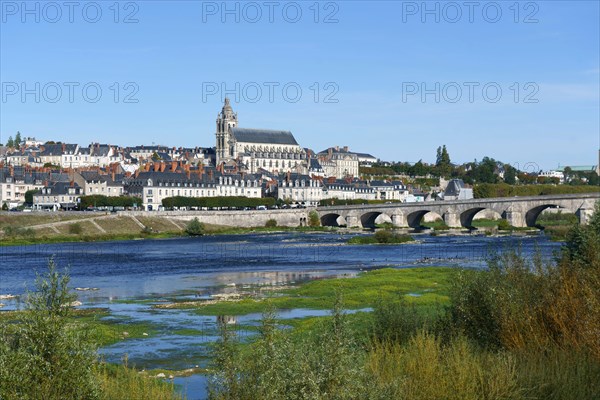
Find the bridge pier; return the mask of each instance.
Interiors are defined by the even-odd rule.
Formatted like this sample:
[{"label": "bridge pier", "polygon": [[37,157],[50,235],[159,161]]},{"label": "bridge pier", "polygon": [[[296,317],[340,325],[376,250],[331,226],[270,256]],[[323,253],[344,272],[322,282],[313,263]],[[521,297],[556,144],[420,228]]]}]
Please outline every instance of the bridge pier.
[{"label": "bridge pier", "polygon": [[399,214],[392,214],[391,218],[393,227],[398,228],[404,228],[408,227],[408,224],[407,219],[405,215],[401,213],[397,213]]},{"label": "bridge pier", "polygon": [[511,226],[516,227],[526,227],[525,217],[523,213],[518,211],[508,210],[505,213],[505,218]]},{"label": "bridge pier", "polygon": [[578,216],[580,225],[587,225],[589,222],[594,212],[594,209],[590,208],[586,208],[582,207],[577,210],[576,215]]},{"label": "bridge pier", "polygon": [[350,228],[362,228],[362,225],[358,216],[352,215],[348,215],[346,218],[347,227]]},{"label": "bridge pier", "polygon": [[449,227],[452,228],[460,228],[462,227],[459,214],[450,210],[448,210],[442,215],[445,224]]}]

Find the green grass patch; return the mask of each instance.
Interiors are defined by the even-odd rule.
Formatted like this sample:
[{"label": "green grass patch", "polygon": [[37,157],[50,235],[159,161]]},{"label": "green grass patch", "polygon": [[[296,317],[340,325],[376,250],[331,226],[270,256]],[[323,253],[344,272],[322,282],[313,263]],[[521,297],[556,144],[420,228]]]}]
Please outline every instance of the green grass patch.
[{"label": "green grass patch", "polygon": [[270,304],[277,309],[292,309],[296,308],[317,309],[331,309],[334,303],[336,290],[342,293],[345,307],[349,309],[357,309],[373,307],[378,299],[395,298],[399,296],[405,297],[407,302],[420,306],[433,306],[447,303],[449,282],[456,269],[445,267],[428,267],[424,268],[398,269],[387,268],[362,273],[355,278],[347,278],[325,279],[308,282],[297,287],[279,291],[273,296],[262,299],[243,299],[239,301],[225,301],[212,304],[197,306],[197,313],[204,315],[243,315],[253,313],[262,313]]},{"label": "green grass patch", "polygon": [[74,321],[85,324],[87,330],[91,333],[94,338],[95,342],[98,346],[105,346],[116,343],[123,340],[144,338],[149,337],[157,333],[157,327],[151,323],[133,322],[128,318],[116,319],[104,319],[110,315],[107,310],[93,310],[90,312],[84,312],[77,311],[73,317]]},{"label": "green grass patch", "polygon": [[358,235],[351,238],[346,242],[349,244],[400,244],[413,242],[415,241],[410,235],[394,233],[389,230],[379,230],[372,235]]}]

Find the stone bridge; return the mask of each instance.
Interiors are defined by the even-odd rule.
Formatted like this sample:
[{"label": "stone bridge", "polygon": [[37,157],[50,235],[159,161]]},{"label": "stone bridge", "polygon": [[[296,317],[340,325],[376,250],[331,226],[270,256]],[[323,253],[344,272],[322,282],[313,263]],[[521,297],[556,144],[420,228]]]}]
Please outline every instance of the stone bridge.
[{"label": "stone bridge", "polygon": [[564,213],[573,213],[577,215],[581,224],[586,224],[593,213],[595,202],[600,200],[600,193],[552,195],[535,196],[494,198],[447,201],[437,201],[413,203],[396,203],[372,205],[361,205],[318,207],[318,211],[323,226],[374,227],[377,223],[390,222],[396,227],[405,227],[418,228],[425,214],[436,213],[444,220],[445,224],[452,228],[471,227],[473,219],[476,214],[484,210],[490,210],[507,220],[509,224],[515,227],[534,227],[538,216],[545,208],[557,208],[562,209]]}]

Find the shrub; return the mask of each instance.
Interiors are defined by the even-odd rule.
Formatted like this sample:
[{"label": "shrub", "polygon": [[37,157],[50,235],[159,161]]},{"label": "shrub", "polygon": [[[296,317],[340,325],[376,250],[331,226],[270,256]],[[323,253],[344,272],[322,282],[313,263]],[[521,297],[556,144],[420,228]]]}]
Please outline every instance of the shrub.
[{"label": "shrub", "polygon": [[501,219],[498,221],[498,225],[497,225],[499,230],[512,230],[513,228],[510,224],[506,219]]},{"label": "shrub", "polygon": [[292,400],[311,399],[352,399],[359,398],[364,386],[363,371],[364,353],[359,350],[351,335],[346,316],[341,307],[341,301],[338,295],[331,317],[311,333],[295,340],[284,330],[278,329],[274,312],[268,309],[264,315],[257,340],[247,352],[241,352],[229,328],[224,324],[221,337],[214,350],[214,374],[211,378],[209,388],[209,398],[214,400],[237,399],[288,399]]},{"label": "shrub", "polygon": [[13,237],[20,237],[26,239],[34,239],[35,237],[35,230],[31,228],[16,227],[8,225],[10,226],[4,226],[3,230],[6,236]]},{"label": "shrub", "polygon": [[390,230],[383,229],[385,230],[379,230],[375,232],[374,236],[375,240],[379,243],[390,243],[393,237],[393,236]]},{"label": "shrub", "polygon": [[374,324],[373,331],[375,340],[383,342],[388,342],[405,343],[417,332],[427,325],[427,320],[425,314],[413,305],[409,305],[401,296],[395,299],[386,299],[380,298],[377,302],[374,308],[373,315]]},{"label": "shrub", "polygon": [[308,225],[312,227],[317,227],[321,225],[319,215],[317,211],[313,210],[312,209],[309,213],[308,217]]},{"label": "shrub", "polygon": [[48,264],[48,272],[36,279],[36,292],[27,294],[26,309],[18,317],[18,324],[2,325],[0,341],[0,399],[38,399],[42,394],[44,399],[99,399],[99,389],[93,372],[97,356],[86,330],[80,329],[67,320],[71,313],[70,305],[77,297],[68,291],[69,275],[58,273],[52,258]]},{"label": "shrub", "polygon": [[68,229],[70,234],[76,234],[78,235],[82,233],[82,228],[81,224],[77,223],[72,223],[74,224],[70,224]]},{"label": "shrub", "polygon": [[7,203],[3,203],[1,209],[3,211],[8,211],[8,207]]},{"label": "shrub", "polygon": [[198,236],[203,235],[205,231],[205,227],[204,224],[199,221],[197,217],[196,217],[187,224],[185,230],[186,233],[191,236]]},{"label": "shrub", "polygon": [[266,221],[265,226],[265,227],[270,228],[276,227],[277,225],[277,221],[274,219],[270,219]]}]

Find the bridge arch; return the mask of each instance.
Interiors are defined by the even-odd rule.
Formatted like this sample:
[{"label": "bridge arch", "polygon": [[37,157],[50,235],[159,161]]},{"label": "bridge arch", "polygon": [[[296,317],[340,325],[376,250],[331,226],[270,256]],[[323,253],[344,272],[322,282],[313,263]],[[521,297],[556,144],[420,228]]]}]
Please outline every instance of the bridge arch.
[{"label": "bridge arch", "polygon": [[417,229],[421,227],[421,222],[425,216],[430,213],[435,216],[439,219],[443,219],[441,215],[438,212],[428,209],[421,210],[415,211],[407,215],[407,222],[408,226],[412,228]]},{"label": "bridge arch", "polygon": [[346,221],[344,217],[339,214],[335,213],[329,213],[324,215],[320,218],[322,227],[323,226],[331,226],[333,227],[346,226]]},{"label": "bridge arch", "polygon": [[388,223],[393,222],[390,216],[382,212],[376,211],[372,211],[361,215],[360,219],[362,227],[367,228],[375,228],[377,224]]},{"label": "bridge arch", "polygon": [[528,210],[525,214],[525,222],[528,227],[537,227],[537,220],[540,214],[545,210],[549,208],[556,208],[561,210],[567,213],[571,213],[575,214],[575,210],[571,210],[560,206],[556,204],[544,204],[532,208]]},{"label": "bridge arch", "polygon": [[462,226],[468,228],[472,227],[472,223],[476,216],[483,211],[490,212],[494,214],[495,219],[499,219],[502,218],[502,212],[498,212],[498,211],[492,208],[484,207],[475,207],[465,211],[460,214],[460,222]]}]

